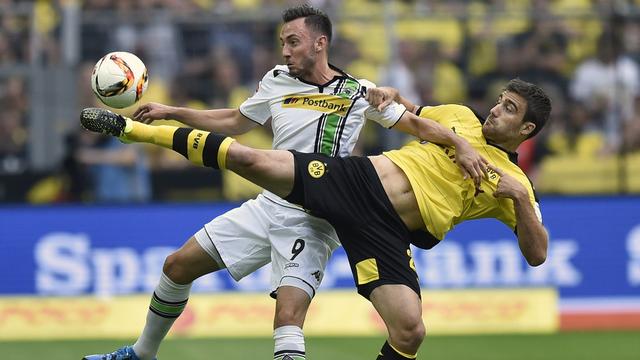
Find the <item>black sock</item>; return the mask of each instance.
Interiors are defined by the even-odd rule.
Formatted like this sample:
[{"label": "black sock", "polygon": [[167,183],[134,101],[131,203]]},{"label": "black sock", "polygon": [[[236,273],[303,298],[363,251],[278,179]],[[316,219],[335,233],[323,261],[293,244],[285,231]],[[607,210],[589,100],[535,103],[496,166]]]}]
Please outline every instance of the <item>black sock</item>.
[{"label": "black sock", "polygon": [[410,357],[404,356],[408,354],[402,354],[397,351],[386,341],[379,353],[377,360],[411,360],[416,359],[416,356]]}]

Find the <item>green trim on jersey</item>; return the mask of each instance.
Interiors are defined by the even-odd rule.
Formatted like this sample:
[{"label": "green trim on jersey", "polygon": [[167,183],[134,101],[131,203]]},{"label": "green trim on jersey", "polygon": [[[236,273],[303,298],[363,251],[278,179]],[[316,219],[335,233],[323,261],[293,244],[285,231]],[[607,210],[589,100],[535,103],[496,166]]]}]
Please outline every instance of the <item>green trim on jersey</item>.
[{"label": "green trim on jersey", "polygon": [[324,154],[333,156],[333,151],[335,146],[336,140],[336,135],[338,127],[341,117],[335,114],[331,114],[329,115],[325,115],[323,120],[325,124],[323,130],[323,135],[321,141],[320,147],[320,152]]},{"label": "green trim on jersey", "polygon": [[340,116],[336,114],[324,114],[319,118],[318,135],[317,133],[315,151],[330,156],[336,156],[339,152],[341,138],[343,129],[350,112],[351,108],[360,94],[362,86],[356,79],[346,78],[341,80],[332,94],[345,98],[354,100],[344,116]]}]

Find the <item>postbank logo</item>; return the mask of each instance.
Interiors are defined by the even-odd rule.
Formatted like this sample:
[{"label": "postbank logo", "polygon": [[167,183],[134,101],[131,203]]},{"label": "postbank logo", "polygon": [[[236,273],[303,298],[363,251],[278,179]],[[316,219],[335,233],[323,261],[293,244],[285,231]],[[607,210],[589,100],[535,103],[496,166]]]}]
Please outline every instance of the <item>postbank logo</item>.
[{"label": "postbank logo", "polygon": [[314,110],[329,114],[336,114],[340,116],[345,116],[353,101],[353,100],[335,95],[325,94],[310,94],[308,95],[293,95],[285,96],[282,105],[283,108],[294,108]]},{"label": "postbank logo", "polygon": [[325,164],[317,160],[312,160],[308,165],[308,171],[310,175],[314,178],[319,178],[323,176],[325,172]]}]

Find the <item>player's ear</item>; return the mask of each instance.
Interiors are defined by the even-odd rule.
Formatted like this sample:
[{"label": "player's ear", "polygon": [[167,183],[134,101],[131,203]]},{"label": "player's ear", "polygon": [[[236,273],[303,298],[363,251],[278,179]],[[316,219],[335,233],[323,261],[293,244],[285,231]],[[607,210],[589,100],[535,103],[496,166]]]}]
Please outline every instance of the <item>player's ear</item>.
[{"label": "player's ear", "polygon": [[535,129],[536,127],[536,125],[532,122],[525,121],[521,126],[520,133],[522,135],[524,135],[528,137]]},{"label": "player's ear", "polygon": [[322,35],[317,38],[315,46],[315,50],[316,52],[320,52],[327,47],[328,43],[327,38],[325,35]]}]

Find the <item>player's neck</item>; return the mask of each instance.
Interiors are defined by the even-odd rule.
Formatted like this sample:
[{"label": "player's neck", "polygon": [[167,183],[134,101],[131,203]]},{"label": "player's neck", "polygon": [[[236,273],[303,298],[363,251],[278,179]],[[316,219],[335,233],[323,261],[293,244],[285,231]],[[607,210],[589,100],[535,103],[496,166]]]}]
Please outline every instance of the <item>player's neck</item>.
[{"label": "player's neck", "polygon": [[317,84],[324,84],[332,80],[336,76],[342,75],[340,73],[333,69],[329,66],[328,62],[318,62],[310,72],[305,76],[303,78],[305,81]]}]

